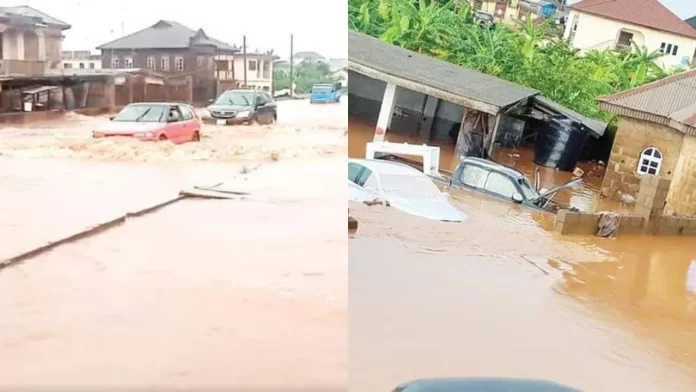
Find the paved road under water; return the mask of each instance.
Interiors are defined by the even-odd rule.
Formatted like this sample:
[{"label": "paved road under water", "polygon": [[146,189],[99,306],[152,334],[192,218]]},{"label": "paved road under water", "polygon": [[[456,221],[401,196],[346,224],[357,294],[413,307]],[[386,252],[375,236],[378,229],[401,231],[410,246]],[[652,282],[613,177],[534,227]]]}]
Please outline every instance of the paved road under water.
[{"label": "paved road under water", "polygon": [[[282,103],[278,127],[238,127],[203,129],[210,138],[199,145],[175,145],[109,140],[114,148],[103,148],[102,141],[89,140],[89,126],[100,119],[76,117],[61,123],[0,131],[0,210],[7,211],[0,219],[0,259],[114,216],[174,196],[184,187],[224,182],[252,193],[247,200],[186,200],[98,235],[64,246],[0,272],[0,390],[20,391],[42,389],[77,390],[153,388],[216,389],[344,389],[347,382],[347,241],[345,233],[345,150],[345,104],[311,107],[307,102]],[[254,151],[246,154],[215,155],[215,151]],[[275,150],[281,153],[273,159],[268,155]]]},{"label": "paved road under water", "polygon": [[[465,192],[454,192],[452,202],[470,216],[464,224],[429,221],[380,206],[350,205],[351,212],[361,223],[349,241],[349,328],[350,332],[349,365],[351,391],[387,391],[403,381],[425,377],[470,376],[528,377],[550,379],[589,391],[694,391],[696,383],[696,249],[691,238],[629,236],[613,239],[589,237],[559,237],[550,232],[555,217]],[[349,127],[349,154],[359,158],[367,126],[355,133],[355,122]],[[599,180],[576,192],[585,192],[589,208]],[[533,163],[516,161],[518,166],[533,169]]]}]

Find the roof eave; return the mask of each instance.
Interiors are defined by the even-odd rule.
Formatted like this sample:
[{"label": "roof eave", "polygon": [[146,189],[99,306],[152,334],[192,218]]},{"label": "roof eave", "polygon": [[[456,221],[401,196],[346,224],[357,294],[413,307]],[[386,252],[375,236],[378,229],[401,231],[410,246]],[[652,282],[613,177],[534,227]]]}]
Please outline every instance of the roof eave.
[{"label": "roof eave", "polygon": [[627,117],[639,120],[646,121],[672,128],[678,131],[688,135],[696,136],[696,129],[695,127],[678,121],[668,117],[652,113],[642,111],[609,102],[608,101],[600,100],[600,109],[607,112],[623,117]]},{"label": "roof eave", "polygon": [[[504,107],[489,103],[477,100],[474,98],[459,95],[414,81],[389,74],[371,67],[370,65],[361,64],[353,59],[349,59],[348,64],[348,69],[366,76],[412,90],[466,107],[493,115],[499,114]],[[517,102],[525,100],[537,93],[530,93],[530,95],[521,99]],[[509,104],[515,104],[515,101]]]},{"label": "roof eave", "polygon": [[577,12],[589,14],[598,17],[614,21],[642,27],[657,31],[664,33],[678,36],[691,39],[696,40],[696,29],[693,35],[683,34],[672,31],[645,25],[617,18],[594,12],[581,9],[574,8],[573,6],[569,6],[570,9]]}]

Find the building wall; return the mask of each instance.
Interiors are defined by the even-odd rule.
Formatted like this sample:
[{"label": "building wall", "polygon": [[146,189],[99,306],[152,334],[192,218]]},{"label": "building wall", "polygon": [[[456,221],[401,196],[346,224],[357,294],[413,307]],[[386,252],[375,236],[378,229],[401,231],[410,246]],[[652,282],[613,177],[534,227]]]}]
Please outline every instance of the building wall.
[{"label": "building wall", "polygon": [[71,60],[62,60],[62,69],[101,69],[102,64],[102,60],[75,60],[69,59]]},{"label": "building wall", "polygon": [[690,64],[696,50],[696,39],[684,37],[644,27],[616,21],[599,17],[589,14],[571,10],[564,34],[564,38],[569,38],[573,28],[575,18],[578,18],[577,29],[572,43],[575,48],[585,51],[594,49],[603,50],[608,48],[613,49],[621,30],[625,29],[635,33],[634,38],[637,44],[645,46],[649,52],[659,50],[663,42],[674,45],[678,45],[677,55],[665,55],[655,62],[659,65],[666,68],[682,65],[686,60],[686,64]]},{"label": "building wall", "polygon": [[[273,59],[266,56],[258,56],[247,54],[247,74],[246,72],[247,81],[246,85],[249,87],[253,87],[270,91],[272,87]],[[234,58],[234,71],[236,79],[239,81],[241,86],[244,86],[244,58],[242,54],[237,54]],[[256,63],[255,69],[253,69],[252,62]],[[264,73],[264,66],[267,67]]]},{"label": "building wall", "polygon": [[665,214],[673,214],[685,216],[696,216],[696,136],[686,135],[685,134],[677,164],[672,177],[672,181],[667,198],[667,205],[665,210]]},{"label": "building wall", "polygon": [[496,6],[499,1],[491,0],[482,1],[482,5],[480,11],[488,13],[494,16],[495,19],[507,24],[514,25],[514,20],[518,20],[518,0],[511,0],[507,6],[505,12],[503,16],[496,14]]},{"label": "building wall", "polygon": [[[30,30],[22,29],[18,29],[6,25],[0,24],[0,30],[2,37],[2,51],[0,54],[0,59],[10,62],[4,68],[11,68],[13,73],[28,74],[42,73],[45,69],[60,68],[62,38],[60,30],[46,28]],[[22,67],[22,62],[26,62],[26,67]]]},{"label": "building wall", "polygon": [[657,147],[663,155],[659,176],[665,178],[671,179],[676,169],[684,138],[684,134],[665,126],[653,123],[629,118],[621,117],[619,123],[611,153],[602,185],[601,194],[612,199],[618,199],[618,192],[634,195],[639,191],[641,176],[637,174],[637,166],[640,155],[647,147]]},{"label": "building wall", "polygon": [[[126,58],[133,58],[133,68],[151,69],[157,72],[167,74],[179,74],[177,73],[190,74],[195,71],[198,78],[214,79],[214,63],[213,61],[214,53],[197,52],[190,49],[172,49],[168,50],[154,49],[141,49],[136,51],[128,50],[102,50],[101,61],[102,68],[112,68],[112,58],[118,58],[119,62],[119,68],[127,68],[126,63]],[[178,56],[184,59],[184,67],[183,71],[177,71],[175,62]],[[168,69],[162,68],[162,58],[169,58],[169,65]],[[154,67],[148,67],[148,58],[154,58]],[[199,57],[202,59],[199,64]]]}]

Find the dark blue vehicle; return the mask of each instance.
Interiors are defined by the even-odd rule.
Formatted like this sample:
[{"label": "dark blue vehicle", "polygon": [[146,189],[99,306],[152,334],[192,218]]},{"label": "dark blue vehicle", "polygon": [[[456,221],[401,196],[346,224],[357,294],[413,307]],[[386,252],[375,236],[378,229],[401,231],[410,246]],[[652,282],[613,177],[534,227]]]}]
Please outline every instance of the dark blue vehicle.
[{"label": "dark blue vehicle", "polygon": [[340,102],[341,92],[341,82],[337,83],[331,83],[315,84],[312,88],[310,99],[310,103],[336,103]]}]

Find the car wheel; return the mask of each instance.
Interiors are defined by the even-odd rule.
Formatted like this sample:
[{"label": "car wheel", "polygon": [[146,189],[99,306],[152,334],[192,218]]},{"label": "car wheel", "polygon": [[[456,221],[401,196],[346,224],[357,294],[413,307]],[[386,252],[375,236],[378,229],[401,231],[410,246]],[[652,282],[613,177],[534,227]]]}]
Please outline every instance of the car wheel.
[{"label": "car wheel", "polygon": [[192,141],[195,142],[200,142],[200,135],[199,131],[195,131],[192,136]]},{"label": "car wheel", "polygon": [[158,141],[166,141],[167,139],[166,135],[162,134],[163,135],[160,135],[158,139],[160,140]]}]

